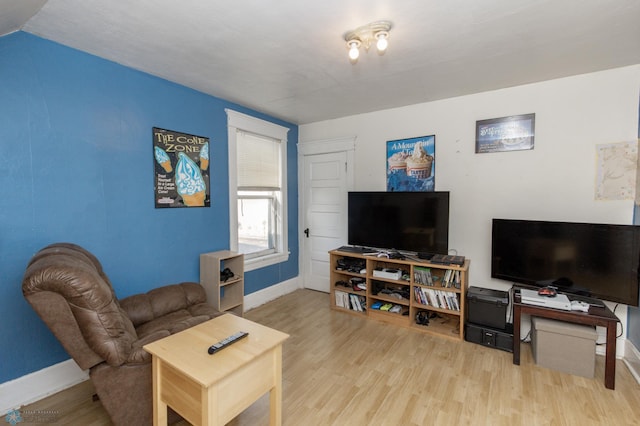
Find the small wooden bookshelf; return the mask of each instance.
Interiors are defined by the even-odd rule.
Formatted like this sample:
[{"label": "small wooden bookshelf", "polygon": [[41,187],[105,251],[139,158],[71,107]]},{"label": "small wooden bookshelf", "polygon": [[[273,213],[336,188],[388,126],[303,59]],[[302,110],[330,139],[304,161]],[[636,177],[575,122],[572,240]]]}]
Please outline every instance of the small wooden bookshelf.
[{"label": "small wooden bookshelf", "polygon": [[[463,265],[447,265],[407,259],[392,259],[337,250],[331,250],[330,255],[330,296],[332,309],[363,316],[416,329],[427,333],[459,340],[464,340],[465,307],[470,260],[466,258]],[[428,325],[417,323],[417,316],[421,312],[421,318],[428,318]]]},{"label": "small wooden bookshelf", "polygon": [[[243,316],[244,288],[244,255],[226,250],[216,252],[204,253],[200,255],[200,283],[204,288],[207,295],[207,302],[216,308],[219,312],[230,312],[240,316]],[[234,274],[226,280],[221,278],[221,271],[227,268]]]}]

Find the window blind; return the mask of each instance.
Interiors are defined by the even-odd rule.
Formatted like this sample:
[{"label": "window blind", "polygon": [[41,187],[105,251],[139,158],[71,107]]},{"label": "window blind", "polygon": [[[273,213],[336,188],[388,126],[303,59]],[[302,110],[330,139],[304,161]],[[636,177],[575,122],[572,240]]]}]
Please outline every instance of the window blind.
[{"label": "window blind", "polygon": [[280,190],[280,159],[279,157],[280,149],[278,140],[238,131],[237,138],[238,182],[238,190],[242,191],[261,190]]}]

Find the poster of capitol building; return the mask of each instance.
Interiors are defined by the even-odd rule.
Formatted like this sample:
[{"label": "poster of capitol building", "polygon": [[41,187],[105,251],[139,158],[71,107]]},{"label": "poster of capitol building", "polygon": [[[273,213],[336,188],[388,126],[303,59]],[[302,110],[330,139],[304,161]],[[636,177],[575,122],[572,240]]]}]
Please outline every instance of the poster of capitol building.
[{"label": "poster of capitol building", "polygon": [[435,135],[426,136],[390,141],[387,142],[387,191],[434,191],[435,187]]},{"label": "poster of capitol building", "polygon": [[162,129],[153,127],[153,131],[155,208],[187,207],[210,207],[209,171],[209,138]]}]

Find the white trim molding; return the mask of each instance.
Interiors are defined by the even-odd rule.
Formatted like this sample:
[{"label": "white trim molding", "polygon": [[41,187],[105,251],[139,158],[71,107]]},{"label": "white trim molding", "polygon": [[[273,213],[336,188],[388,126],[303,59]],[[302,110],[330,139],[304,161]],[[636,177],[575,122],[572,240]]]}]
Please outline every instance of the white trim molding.
[{"label": "white trim molding", "polygon": [[[299,142],[297,146],[298,150],[298,226],[298,244],[300,251],[298,261],[298,265],[301,277],[306,277],[305,252],[305,238],[304,230],[307,226],[305,206],[305,195],[306,189],[300,186],[305,180],[305,157],[307,156],[340,152],[345,152],[347,159],[346,169],[347,191],[355,189],[355,152],[357,136],[346,136],[337,138],[330,139]],[[301,282],[303,288],[305,284]]]},{"label": "white trim molding", "polygon": [[635,379],[640,385],[640,352],[634,345],[630,340],[626,340],[625,349],[625,355],[624,353],[623,361]]},{"label": "white trim molding", "polygon": [[296,277],[291,279],[271,286],[247,295],[244,297],[244,305],[245,311],[255,308],[292,292],[298,289],[302,288],[299,277]]},{"label": "white trim molding", "polygon": [[71,359],[65,361],[26,375],[11,381],[0,384],[0,414],[3,416],[10,411],[39,400],[89,379],[88,371],[82,371],[73,360]]},{"label": "white trim molding", "polygon": [[351,137],[346,137],[323,140],[308,141],[298,142],[298,156],[300,157],[305,155],[322,154],[334,152],[351,151],[355,151],[355,144],[357,137],[355,136],[349,136]]},{"label": "white trim molding", "polygon": [[288,261],[289,257],[288,238],[288,205],[287,156],[289,128],[229,109],[225,109],[227,116],[228,142],[229,188],[229,212],[230,240],[229,244],[232,251],[238,251],[238,237],[237,233],[238,221],[237,198],[238,188],[237,165],[237,131],[240,130],[280,141],[280,159],[281,163],[280,192],[282,199],[278,214],[280,218],[279,236],[276,249],[276,253],[254,258],[245,258],[245,272]]}]

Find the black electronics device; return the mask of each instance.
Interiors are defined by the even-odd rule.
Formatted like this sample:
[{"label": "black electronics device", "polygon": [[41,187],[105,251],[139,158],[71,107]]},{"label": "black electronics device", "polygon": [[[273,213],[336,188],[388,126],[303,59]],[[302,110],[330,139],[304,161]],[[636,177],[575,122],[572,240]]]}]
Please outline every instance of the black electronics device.
[{"label": "black electronics device", "polygon": [[471,323],[467,323],[465,329],[465,340],[482,345],[499,349],[510,352],[513,352],[513,329],[512,324],[508,323],[506,329],[497,329]]},{"label": "black electronics device", "polygon": [[371,248],[392,249],[409,252],[440,254],[448,254],[449,206],[449,192],[348,192],[348,245]]},{"label": "black electronics device", "polygon": [[216,343],[209,347],[208,352],[210,355],[214,354],[228,346],[238,341],[239,340],[248,336],[248,332],[243,332],[241,331],[230,336]]},{"label": "black electronics device", "polygon": [[467,323],[465,327],[465,340],[486,346],[512,352],[513,348],[513,328],[512,324],[507,322],[506,318],[509,305],[509,293],[505,291],[470,286],[466,294],[467,302]]},{"label": "black electronics device", "polygon": [[434,255],[430,258],[431,263],[438,264],[449,265],[453,264],[456,265],[463,266],[465,261],[465,257],[456,255]]},{"label": "black electronics device", "polygon": [[222,282],[226,282],[230,279],[234,277],[234,273],[228,268],[226,268],[220,272],[220,279]]},{"label": "black electronics device", "polygon": [[352,258],[345,257],[337,260],[336,270],[352,272],[353,273],[361,273],[362,270],[366,268],[366,262],[364,259]]},{"label": "black electronics device", "polygon": [[509,305],[509,294],[505,291],[470,286],[466,293],[468,312],[467,321],[476,325],[489,327],[503,331],[506,327],[507,310]]},{"label": "black electronics device", "polygon": [[622,303],[631,306],[639,306],[640,226],[584,223],[499,219],[493,219],[492,236],[491,277],[517,283],[538,287],[554,286],[559,293],[565,293],[571,300],[572,294]]},{"label": "black electronics device", "polygon": [[430,314],[432,314],[428,311],[418,311],[416,314],[415,320],[416,324],[426,326],[430,325],[429,324]]}]

